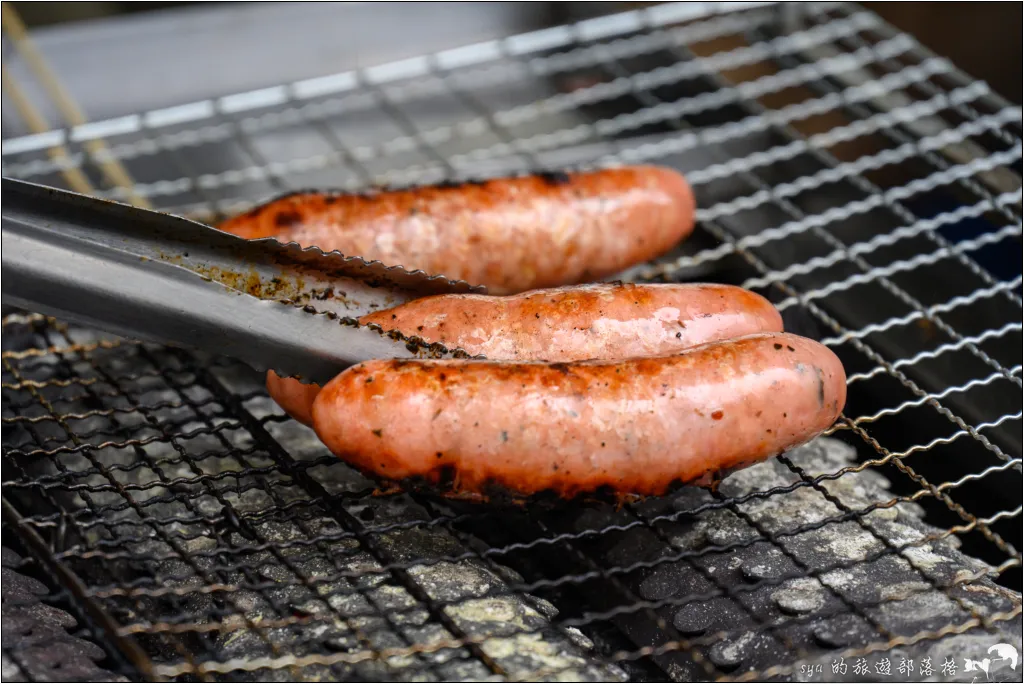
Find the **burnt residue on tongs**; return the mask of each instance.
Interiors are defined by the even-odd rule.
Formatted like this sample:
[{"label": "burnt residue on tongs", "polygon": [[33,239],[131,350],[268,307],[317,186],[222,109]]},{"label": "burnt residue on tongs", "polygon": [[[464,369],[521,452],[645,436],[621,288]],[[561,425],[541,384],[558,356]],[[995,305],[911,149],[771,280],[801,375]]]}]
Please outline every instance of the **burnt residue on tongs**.
[{"label": "burnt residue on tongs", "polygon": [[2,291],[4,303],[91,326],[134,339],[154,341],[235,357],[256,368],[322,384],[349,365],[373,358],[443,358],[468,355],[407,335],[357,323],[361,315],[430,294],[483,292],[467,283],[351,257],[267,239],[248,241],[187,219],[6,178],[2,180]]}]

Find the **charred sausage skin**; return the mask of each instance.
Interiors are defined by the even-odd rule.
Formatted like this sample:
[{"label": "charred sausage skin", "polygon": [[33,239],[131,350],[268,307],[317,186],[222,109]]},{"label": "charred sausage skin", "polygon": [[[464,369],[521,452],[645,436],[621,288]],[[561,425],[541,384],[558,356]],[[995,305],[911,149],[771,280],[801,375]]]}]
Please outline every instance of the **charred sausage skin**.
[{"label": "charred sausage skin", "polygon": [[704,345],[673,356],[615,361],[590,361],[562,364],[457,360],[434,361],[376,360],[353,366],[328,383],[315,400],[312,413],[314,430],[333,453],[362,471],[391,481],[418,480],[455,495],[507,492],[526,497],[549,492],[565,499],[599,490],[625,494],[661,495],[673,487],[763,460],[811,438],[832,424],[846,403],[845,375],[839,359],[827,348],[811,340],[783,333],[758,335]]},{"label": "charred sausage skin", "polygon": [[[568,362],[589,359],[610,359],[671,354],[704,343],[763,332],[782,332],[782,319],[776,309],[762,296],[734,286],[712,284],[595,284],[533,291],[505,297],[481,295],[442,295],[427,297],[362,317],[359,322],[379,324],[384,330],[397,330],[491,359],[504,360]],[[319,388],[270,373],[266,382],[269,393],[288,414],[307,425],[311,424],[310,408]]]},{"label": "charred sausage skin", "polygon": [[695,200],[688,182],[673,169],[650,166],[634,166],[586,172],[533,175],[470,183],[377,191],[364,194],[295,193],[272,201],[220,224],[219,229],[250,239],[270,237],[383,262],[486,285],[494,295],[603,279],[628,267],[663,254],[690,234],[694,225]]}]

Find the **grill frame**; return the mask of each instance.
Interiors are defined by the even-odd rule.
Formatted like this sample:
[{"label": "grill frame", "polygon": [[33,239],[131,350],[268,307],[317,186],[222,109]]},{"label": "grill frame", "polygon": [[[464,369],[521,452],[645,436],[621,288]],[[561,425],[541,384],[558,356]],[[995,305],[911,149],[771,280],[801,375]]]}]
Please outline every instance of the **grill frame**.
[{"label": "grill frame", "polygon": [[[799,42],[770,32],[781,25],[789,25],[806,15],[794,14],[793,8],[760,6],[697,20],[698,23],[677,30],[667,28],[670,20],[692,10],[677,6],[635,11],[572,25],[546,33],[534,34],[532,38],[511,38],[499,43],[443,52],[431,59],[414,59],[355,72],[356,76],[340,76],[305,81],[302,85],[267,89],[218,99],[207,135],[216,139],[168,151],[167,158],[186,171],[195,160],[187,157],[188,151],[215,144],[224,130],[241,153],[257,161],[267,153],[261,151],[258,124],[247,122],[274,120],[274,112],[280,121],[289,118],[280,113],[280,106],[290,107],[289,98],[321,89],[318,98],[333,83],[336,89],[354,78],[356,93],[381,104],[370,113],[382,112],[403,136],[383,142],[377,149],[359,152],[344,143],[323,121],[313,120],[316,129],[332,148],[326,159],[347,160],[358,176],[358,186],[374,178],[374,154],[387,147],[398,160],[409,146],[427,161],[410,173],[409,166],[393,161],[402,171],[392,178],[398,181],[429,181],[440,177],[431,177],[429,169],[437,169],[444,177],[465,172],[465,166],[452,162],[452,156],[441,151],[444,144],[458,143],[458,131],[477,130],[483,120],[483,132],[496,140],[492,149],[515,149],[528,166],[545,166],[551,163],[549,158],[569,151],[589,161],[608,161],[608,152],[576,151],[563,131],[588,131],[579,124],[558,129],[558,123],[550,143],[542,137],[551,133],[539,132],[534,138],[543,144],[538,151],[523,148],[522,137],[515,132],[518,127],[544,117],[554,117],[562,106],[572,113],[585,112],[584,120],[618,121],[619,124],[604,123],[605,130],[613,130],[639,113],[663,112],[673,133],[650,133],[639,140],[634,137],[604,136],[600,141],[626,161],[642,161],[657,153],[657,146],[674,145],[673,154],[665,157],[686,162],[686,152],[697,148],[710,148],[724,158],[689,169],[691,179],[698,185],[698,198],[711,197],[698,214],[700,235],[680,252],[660,261],[671,265],[671,273],[678,278],[707,272],[702,269],[718,263],[717,277],[734,271],[741,274],[737,281],[745,285],[768,286],[785,297],[775,299],[784,311],[802,314],[796,318],[796,325],[806,325],[806,317],[817,321],[813,326],[826,341],[845,350],[844,361],[851,360],[851,383],[871,383],[891,375],[899,386],[890,390],[890,397],[904,391],[911,396],[903,402],[850,418],[845,416],[841,425],[877,452],[878,456],[829,474],[811,475],[807,467],[789,456],[779,460],[806,487],[812,488],[840,511],[839,519],[865,526],[869,511],[857,511],[825,486],[843,476],[883,470],[891,475],[897,495],[889,500],[875,502],[880,510],[931,498],[941,500],[948,513],[946,520],[960,519],[963,530],[955,530],[947,525],[946,534],[970,537],[976,529],[1007,560],[997,568],[995,576],[1020,565],[1020,554],[989,528],[1019,516],[1019,486],[1016,511],[1008,508],[982,519],[965,509],[948,492],[986,478],[988,485],[997,473],[1006,473],[1007,491],[1012,493],[1014,473],[1021,469],[1019,436],[1014,441],[1010,424],[1019,423],[1019,413],[1003,413],[990,424],[983,438],[979,426],[987,422],[980,411],[985,408],[971,405],[979,402],[957,399],[964,387],[971,389],[1002,381],[1020,387],[1020,366],[996,361],[994,357],[1005,358],[1005,347],[996,352],[982,352],[979,346],[1020,331],[1012,319],[1001,326],[986,326],[981,334],[960,334],[961,317],[951,324],[945,319],[960,307],[948,307],[950,300],[944,298],[932,305],[924,302],[916,284],[898,281],[902,273],[917,275],[929,267],[928,258],[934,258],[937,265],[946,261],[935,256],[951,254],[960,266],[981,280],[981,286],[966,293],[979,316],[987,315],[1002,322],[1001,310],[1020,308],[1020,277],[1000,281],[969,256],[987,241],[997,243],[1020,237],[1020,135],[1004,130],[1015,112],[1009,105],[921,47],[914,41],[854,6],[818,7],[818,15],[833,18],[816,28],[796,29],[801,41],[815,47],[842,46],[844,57],[820,57],[812,62],[802,62],[781,45],[796,45]],[[658,647],[621,650],[595,658],[603,667],[633,660],[652,660],[667,653],[688,652],[708,677],[736,676],[719,669],[701,651],[702,640],[709,643],[711,637],[686,638],[654,608],[644,606],[644,600],[626,579],[632,576],[625,572],[610,573],[600,554],[589,549],[585,541],[616,531],[606,524],[583,534],[560,531],[545,512],[527,515],[533,536],[525,535],[525,541],[511,542],[511,546],[490,545],[481,541],[485,532],[460,527],[460,517],[485,518],[493,514],[479,512],[447,513],[443,505],[422,494],[408,495],[417,510],[426,512],[426,520],[406,518],[392,524],[397,527],[366,525],[349,509],[368,510],[352,503],[360,501],[359,492],[346,495],[326,490],[322,478],[309,474],[330,462],[329,457],[301,460],[292,452],[302,440],[275,437],[271,432],[283,430],[287,434],[289,426],[280,415],[259,416],[267,406],[255,413],[246,404],[263,401],[257,389],[241,394],[232,388],[232,382],[245,386],[229,363],[217,360],[196,359],[184,353],[153,348],[150,345],[129,345],[97,339],[87,332],[32,318],[28,326],[5,316],[5,331],[18,331],[33,339],[25,348],[30,351],[4,350],[4,378],[13,377],[18,387],[8,388],[5,383],[5,428],[16,423],[30,431],[38,426],[24,412],[41,407],[66,432],[51,439],[30,435],[30,440],[38,443],[36,451],[10,445],[5,438],[5,466],[44,456],[60,464],[60,454],[82,454],[99,474],[156,534],[165,536],[165,542],[175,549],[174,558],[188,564],[191,562],[193,572],[203,577],[207,588],[217,582],[212,577],[225,574],[225,567],[209,570],[196,563],[187,549],[173,542],[173,537],[146,511],[147,502],[134,500],[117,475],[147,466],[155,474],[150,483],[172,492],[176,478],[162,474],[146,449],[149,444],[169,442],[196,481],[221,507],[219,512],[209,513],[193,504],[188,493],[180,495],[185,507],[216,540],[226,560],[247,553],[245,545],[271,547],[278,566],[288,569],[307,589],[313,590],[318,582],[308,577],[308,571],[293,564],[253,520],[263,520],[250,509],[238,514],[226,489],[217,490],[218,472],[209,472],[200,453],[193,455],[182,443],[190,440],[174,422],[164,423],[162,411],[184,408],[192,415],[184,422],[206,424],[199,431],[222,442],[227,451],[238,450],[226,433],[244,432],[267,452],[262,465],[247,470],[246,476],[264,490],[275,511],[299,511],[303,506],[274,493],[274,477],[287,478],[309,496],[310,521],[322,505],[336,502],[338,505],[320,511],[321,517],[334,520],[341,532],[332,532],[338,539],[355,539],[360,549],[367,549],[396,585],[414,599],[414,610],[425,610],[431,623],[438,625],[462,645],[452,658],[464,658],[484,666],[483,676],[518,678],[487,653],[486,646],[493,645],[494,638],[476,638],[452,618],[447,609],[467,602],[457,598],[453,604],[436,600],[413,573],[424,565],[426,558],[403,562],[393,551],[380,547],[386,532],[442,528],[446,539],[454,539],[463,550],[456,557],[479,564],[473,572],[507,573],[499,561],[508,562],[510,555],[550,546],[571,554],[576,572],[562,573],[556,586],[579,584],[577,593],[584,593],[585,578],[594,574],[620,595],[624,604],[632,607],[667,640]],[[409,88],[422,87],[416,83],[417,70],[427,69],[428,76],[436,73],[438,66],[493,53],[496,48],[499,54],[541,44],[538,36],[568,37],[569,43],[553,50],[585,55],[582,77],[594,76],[594,67],[601,75],[596,84],[582,93],[599,93],[588,101],[587,95],[548,96],[545,108],[532,102],[524,107],[508,109],[503,114],[481,101],[478,91],[455,85],[442,77],[441,84],[467,110],[477,114],[471,121],[422,131],[422,121],[406,111],[408,101],[395,101],[390,86],[397,83]],[[118,653],[126,654],[137,671],[147,676],[176,676],[195,668],[187,654],[189,646],[181,644],[180,662],[154,662],[136,643],[135,635],[147,630],[124,631],[122,622],[103,605],[103,587],[70,572],[69,563],[82,561],[73,548],[55,553],[40,536],[39,531],[60,529],[59,521],[68,520],[67,525],[77,527],[75,516],[32,513],[39,509],[31,503],[26,516],[7,500],[16,490],[33,490],[50,497],[52,511],[60,511],[65,507],[48,494],[50,488],[66,496],[70,491],[61,492],[61,479],[72,483],[76,477],[87,483],[90,475],[31,475],[23,470],[12,481],[5,477],[4,531],[11,530],[50,569],[94,622],[93,627],[106,637]],[[90,453],[95,450],[87,446],[95,435],[79,434],[67,422],[83,420],[67,416],[44,401],[43,392],[55,388],[54,378],[46,378],[42,387],[32,387],[23,376],[40,370],[31,363],[32,358],[51,359],[53,368],[61,368],[55,383],[69,381],[73,385],[76,378],[93,377],[95,381],[81,385],[88,395],[93,384],[111,385],[118,397],[126,397],[129,405],[108,415],[141,414],[148,429],[158,434],[132,439],[130,429],[113,422],[109,434],[126,433],[126,446],[137,451],[134,462],[116,463],[121,469],[111,470],[103,458]],[[968,216],[994,214],[1011,223],[1000,232],[983,232],[968,240],[952,241],[937,232],[934,224],[959,225],[952,217],[939,214],[939,219],[928,219],[904,205],[914,194],[906,191],[906,184],[884,190],[861,172],[876,169],[873,165],[896,166],[891,149],[906,150],[912,164],[923,161],[938,168],[930,176],[939,187],[954,186],[960,191],[978,196],[974,205],[960,204],[960,211]],[[771,110],[749,98],[745,93],[778,94],[778,86],[792,83],[818,92],[826,114],[841,109],[853,122],[843,129],[852,136],[864,121],[874,122],[875,131],[887,138],[892,146],[875,155],[859,154],[851,163],[831,155],[832,141],[844,138],[836,133],[838,126],[833,126],[812,138],[816,143],[799,143],[804,138],[793,126],[806,118],[807,106]],[[953,127],[952,132],[922,135],[878,122],[905,123],[897,116],[870,108],[880,93],[877,85],[844,87],[832,79],[861,54],[866,67],[885,70],[880,77],[877,71],[871,84],[899,82],[899,76],[916,75],[907,89],[928,83],[913,105],[897,104],[897,111],[928,109],[919,103],[945,104],[952,91],[959,104],[941,109],[949,115],[950,109],[967,120]],[[130,135],[129,128],[171,116],[168,112],[130,117],[5,141],[4,172],[33,179],[33,170],[53,168],[40,160],[8,162],[8,158],[52,149],[55,144],[80,144]],[[897,328],[920,319],[942,332],[950,341],[944,354],[966,350],[970,358],[992,371],[986,377],[970,374],[970,380],[956,384],[915,372],[918,362],[927,361],[928,348],[922,349],[913,335],[891,335]],[[894,450],[882,446],[871,431],[874,425],[894,414],[901,418],[919,406],[934,410],[958,429],[953,435],[936,436],[936,444],[914,440],[909,447]],[[971,445],[999,460],[981,470],[969,470],[956,479],[939,470],[936,478],[930,468],[923,474],[902,459],[941,446],[964,436],[971,436]],[[700,511],[728,509],[800,568],[802,573],[777,582],[817,577],[819,585],[846,604],[852,614],[867,621],[873,620],[865,610],[819,579],[804,560],[744,508],[745,501],[719,496],[709,505],[706,501],[695,509]],[[128,389],[141,378],[134,373],[122,378],[108,372],[111,357],[123,347],[133,349],[142,359],[147,372],[177,396],[178,407],[154,406],[140,400],[144,393],[132,393]],[[996,158],[1011,163],[1018,159],[1017,174],[1011,175],[1008,187],[1006,171],[986,174],[974,180],[979,170],[1005,170],[1007,165],[991,161],[999,152],[987,151],[981,162],[950,163],[938,153],[950,144],[978,138],[965,132],[984,130],[1011,146],[1011,150]],[[846,222],[879,210],[909,233],[903,239],[930,246],[931,252],[912,250],[908,256],[893,259],[880,266],[869,262],[893,246],[899,247],[899,240],[891,244],[875,229],[870,238],[862,238],[864,226]],[[879,283],[889,299],[871,302],[892,309],[892,302],[900,301],[909,311],[876,321],[868,316],[866,325],[851,330],[849,321],[865,317],[857,302],[837,304],[832,298],[864,284]],[[663,37],[672,35],[706,38],[717,30],[725,37],[735,35],[735,28],[746,25],[746,36],[752,45],[715,52],[698,60],[686,41],[675,44]],[[651,73],[670,73],[674,79],[681,72],[692,77],[687,81],[702,92],[673,102],[658,101],[658,96],[642,86]],[[845,191],[867,195],[836,207],[810,211],[802,205],[806,193],[820,191],[819,180],[828,184],[847,181],[854,187]],[[213,194],[237,178],[239,188],[248,187],[245,174],[229,167],[217,176],[189,175],[194,186],[207,186],[202,189],[211,205],[234,211],[243,207]],[[625,510],[635,517],[628,530],[642,529],[658,538],[669,550],[679,547],[658,523],[698,514],[684,509],[653,520],[632,508]],[[629,55],[629,49],[646,43],[671,46],[668,52],[674,62],[658,65],[646,72],[631,70],[629,60],[642,60],[644,53]],[[719,70],[707,67],[713,65],[723,69],[757,65],[769,59],[775,60],[776,72],[748,81],[740,89],[730,85]],[[180,187],[180,180],[137,183],[132,189],[112,189],[104,194],[125,200],[133,197],[161,200],[161,192]],[[518,607],[532,605],[536,591],[551,589],[542,572],[532,581],[505,581],[510,599]],[[147,172],[145,165],[132,165],[146,155],[133,156],[124,150],[146,150],[152,136],[141,137],[135,145],[109,148],[118,151],[117,163],[124,164],[134,175]],[[919,635],[902,635],[887,628],[878,634],[888,637],[884,642],[874,642],[866,647],[881,651],[911,640]],[[928,573],[919,573],[931,583],[931,589],[953,598],[962,607],[966,604],[953,588],[974,582],[977,578],[942,587]],[[751,679],[761,674],[782,676],[796,672],[797,665],[779,663],[773,667],[744,673],[736,678]],[[720,105],[719,110],[740,109],[742,117],[719,112],[719,122],[695,126],[693,119],[707,113],[706,106]],[[371,645],[371,638],[357,627],[352,630],[364,651],[355,651],[380,662],[382,650]],[[616,99],[635,101],[632,106],[621,104],[608,115],[603,108],[609,98],[603,97],[601,87],[618,93],[614,84],[623,84],[624,89]],[[1001,615],[970,609],[968,612],[983,628],[994,630],[1007,619],[997,619]],[[829,277],[816,287],[808,276],[820,276],[834,266],[853,264],[844,279]],[[301,660],[289,655],[273,655],[275,665],[298,675]],[[712,573],[703,572],[724,596],[742,606],[736,592]],[[389,633],[404,634],[402,625],[396,623],[390,609],[376,607]],[[299,529],[318,547],[323,546],[323,556],[331,556],[331,541],[306,529]],[[239,561],[227,569],[256,586],[259,578]],[[934,415],[903,422],[924,434],[935,425]],[[235,627],[238,633],[260,634],[270,644],[264,629],[246,617],[245,629]],[[780,218],[770,224],[773,228],[764,231],[763,212],[750,217],[752,210],[771,207],[772,216]],[[786,247],[812,256],[789,258],[778,239],[766,240],[765,235],[786,236]],[[221,658],[212,662],[209,672],[231,673],[231,661]],[[792,158],[782,157],[767,164],[757,155],[774,153],[777,157],[780,150],[796,150]],[[753,150],[737,155],[730,145],[753,137]],[[10,388],[33,396],[28,405],[12,403]],[[789,181],[777,181],[778,174],[767,174],[779,164],[792,163],[784,177],[792,177]],[[772,488],[751,499],[786,496],[785,487]],[[667,267],[648,268],[630,274],[633,277],[660,275]],[[425,670],[442,679],[444,663],[425,663]],[[588,48],[588,39],[620,40],[612,46]],[[948,79],[949,91],[919,76],[920,74]],[[294,624],[303,625],[320,619],[320,613],[295,617]],[[373,605],[377,599],[373,591],[363,588],[354,591]],[[783,537],[799,536],[812,529],[796,524]],[[1013,388],[1004,388],[993,404],[1006,404]],[[198,400],[190,398],[188,392],[200,386],[209,397]],[[354,616],[332,607],[333,615],[350,624]],[[701,554],[684,555],[680,560],[699,572],[700,567],[690,561]],[[113,520],[108,512],[92,514],[109,527]],[[283,95],[287,99],[264,112],[265,103]],[[738,175],[748,190],[737,192],[731,183]],[[721,268],[720,262],[738,257],[740,266]],[[31,351],[40,349],[38,336],[45,346],[54,346],[50,355]],[[754,131],[749,135],[729,137],[744,126]],[[560,59],[550,55],[538,59],[549,66]],[[245,468],[250,454],[232,456]],[[222,652],[217,645],[200,645],[208,653]],[[242,193],[251,202],[262,198],[249,190]],[[176,379],[176,375],[191,375],[195,381],[184,383]],[[589,670],[591,676],[608,676],[609,670]],[[405,637],[406,644],[415,654],[418,643]],[[432,131],[451,129],[449,140]],[[82,370],[76,358],[91,363],[91,369]],[[573,619],[544,623],[563,627]],[[245,669],[257,660],[249,657],[239,667]],[[327,112],[333,111],[322,99],[314,99]],[[553,643],[571,642],[564,632]],[[873,532],[881,543],[889,542],[883,533]],[[886,59],[878,59],[878,45],[889,46],[882,49]],[[290,168],[287,162],[278,169],[277,177]],[[821,247],[811,236],[832,250],[821,254]],[[213,405],[223,408],[211,415],[206,409]],[[984,306],[990,303],[987,293],[1002,306]],[[284,189],[269,187],[262,197]],[[348,653],[335,656],[335,661],[344,662]],[[869,34],[876,43],[868,44],[862,35]],[[63,442],[55,455],[50,445]],[[92,397],[101,406],[109,406],[98,396]],[[792,113],[793,119],[768,111]],[[913,63],[909,66],[897,62],[901,57]],[[865,357],[875,365],[863,369]],[[975,542],[971,548],[982,548],[986,542]],[[1020,614],[1019,602],[1010,620]],[[664,86],[671,88],[678,81],[669,80]],[[97,484],[86,484],[84,488],[96,490]],[[177,140],[193,140],[186,135],[179,135]],[[148,491],[147,483],[133,483]],[[837,101],[841,107],[829,107],[828,103]],[[273,606],[280,613],[288,606]],[[332,464],[332,473],[343,467]],[[742,274],[752,268],[756,275]],[[805,188],[808,178],[817,179]],[[749,17],[770,17],[771,21]],[[590,124],[595,131],[602,124]],[[222,419],[231,419],[224,428]],[[853,202],[869,202],[862,207]],[[884,440],[893,439],[888,431]],[[401,647],[394,654],[404,655]],[[215,531],[224,525],[226,532]],[[88,536],[79,530],[80,539]],[[1019,114],[1015,123],[1019,132]],[[933,521],[937,511],[930,511]],[[204,140],[202,135],[195,136],[196,140]],[[298,160],[309,166],[309,160]],[[979,118],[985,123],[972,123]],[[835,73],[827,65],[835,65]],[[549,628],[539,627],[537,633]]]}]

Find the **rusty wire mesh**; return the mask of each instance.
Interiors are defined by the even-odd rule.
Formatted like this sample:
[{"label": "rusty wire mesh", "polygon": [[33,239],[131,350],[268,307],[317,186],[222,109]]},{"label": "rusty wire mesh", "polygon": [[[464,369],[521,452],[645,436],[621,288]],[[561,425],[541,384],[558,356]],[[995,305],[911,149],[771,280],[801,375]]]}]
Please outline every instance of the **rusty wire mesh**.
[{"label": "rusty wire mesh", "polygon": [[[934,660],[1020,636],[1021,424],[1021,112],[857,6],[754,7],[693,18],[686,3],[647,9],[369,69],[4,142],[3,173],[62,186],[71,168],[85,175],[101,196],[145,199],[159,208],[213,221],[287,189],[398,184],[609,162],[669,164],[688,173],[700,205],[697,234],[677,251],[626,275],[637,280],[717,280],[750,286],[775,301],[791,330],[823,340],[841,355],[849,374],[848,408],[828,436],[735,475],[714,492],[696,489],[628,506],[513,510],[450,504],[422,494],[380,493],[272,405],[255,374],[233,361],[117,339],[30,313],[7,313],[3,320],[3,530],[32,559],[11,565],[39,570],[107,655],[106,665],[128,676],[212,679],[692,679],[798,677],[806,666],[880,656]],[[113,159],[129,171],[133,187],[117,186],[102,171]]]}]

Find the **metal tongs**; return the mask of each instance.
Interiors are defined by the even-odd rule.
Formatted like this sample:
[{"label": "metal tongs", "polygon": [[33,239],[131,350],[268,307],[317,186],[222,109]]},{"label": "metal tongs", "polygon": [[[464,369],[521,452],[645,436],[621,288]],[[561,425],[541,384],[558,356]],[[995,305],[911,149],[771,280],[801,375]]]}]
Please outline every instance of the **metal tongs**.
[{"label": "metal tongs", "polygon": [[447,278],[290,243],[285,245],[272,239],[245,240],[191,220],[12,179],[2,179],[2,298],[10,305],[98,328],[129,338],[169,344],[237,358],[257,369],[322,384],[352,364],[375,358],[448,358],[466,354],[411,336],[357,323],[357,317],[430,294],[484,292],[483,288]]}]

